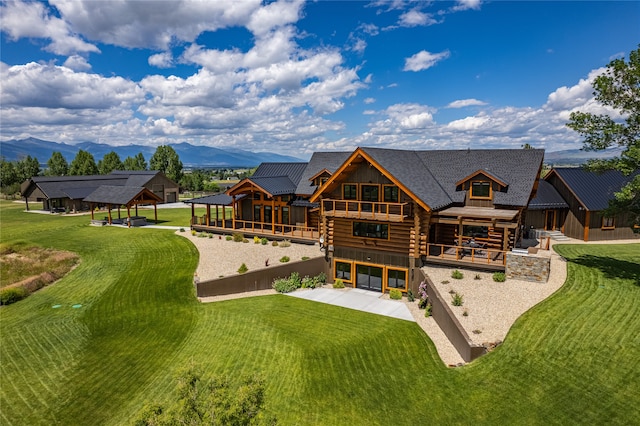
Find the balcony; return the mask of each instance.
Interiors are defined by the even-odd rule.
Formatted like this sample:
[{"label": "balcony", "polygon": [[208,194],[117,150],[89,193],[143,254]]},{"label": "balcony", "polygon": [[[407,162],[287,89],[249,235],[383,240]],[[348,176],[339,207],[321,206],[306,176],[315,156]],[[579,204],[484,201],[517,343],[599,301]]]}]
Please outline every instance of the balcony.
[{"label": "balcony", "polygon": [[340,200],[326,199],[322,201],[322,213],[327,216],[344,218],[387,221],[392,222],[401,222],[412,215],[411,203],[405,203],[374,202],[362,201]]}]

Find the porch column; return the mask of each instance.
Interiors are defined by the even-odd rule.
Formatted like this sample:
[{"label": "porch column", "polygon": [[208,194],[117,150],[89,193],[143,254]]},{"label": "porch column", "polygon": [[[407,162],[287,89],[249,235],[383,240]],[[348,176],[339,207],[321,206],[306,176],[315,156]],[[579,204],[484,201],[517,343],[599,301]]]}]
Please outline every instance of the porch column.
[{"label": "porch column", "polygon": [[[135,215],[138,216],[138,205],[136,202],[135,207]],[[154,205],[155,207],[155,202]]]},{"label": "porch column", "polygon": [[462,225],[463,218],[461,217],[462,216],[458,217],[459,222],[458,237],[458,246],[461,247],[462,245],[463,223]]},{"label": "porch column", "polygon": [[190,224],[193,225],[193,218],[195,214],[194,203],[191,203],[191,215]]},{"label": "porch column", "polygon": [[[119,221],[121,219],[120,210],[120,206],[119,204],[117,208],[118,217]],[[129,207],[127,207],[128,212],[129,211]]]},{"label": "porch column", "polygon": [[[217,203],[215,206],[216,212],[215,210],[216,218],[215,216],[216,222],[216,227],[219,219],[219,212],[218,214],[219,209],[219,205]],[[224,228],[224,225],[223,226]]]},{"label": "porch column", "polygon": [[158,220],[157,215],[157,202],[154,202],[154,218],[156,225]]},{"label": "porch column", "polygon": [[207,204],[206,210],[207,212],[206,221],[206,225],[209,226],[210,226],[210,204]]},{"label": "porch column", "polygon": [[277,212],[276,214],[275,205],[275,197],[276,196],[272,197],[272,213],[271,217],[272,221],[272,234],[275,234],[275,219]]},{"label": "porch column", "polygon": [[111,207],[111,204],[107,204],[108,210],[108,222],[111,226],[112,224]]},{"label": "porch column", "polygon": [[232,228],[235,229],[236,219],[236,197],[234,194],[232,197]]},{"label": "porch column", "polygon": [[590,218],[590,211],[586,210],[585,213],[584,233],[584,241],[587,242],[589,241]]},{"label": "porch column", "polygon": [[27,196],[23,197],[25,198],[26,207],[26,211],[29,211],[29,207],[28,198]]},{"label": "porch column", "polygon": [[509,228],[503,228],[503,249],[504,251],[508,251],[509,239]]},{"label": "porch column", "polygon": [[[127,205],[127,219],[128,228],[132,227],[131,226],[131,222],[130,207],[131,206]],[[118,208],[118,214],[119,212],[119,206]]]},{"label": "porch column", "polygon": [[93,203],[90,203],[91,216],[91,220],[94,220],[94,207]]}]

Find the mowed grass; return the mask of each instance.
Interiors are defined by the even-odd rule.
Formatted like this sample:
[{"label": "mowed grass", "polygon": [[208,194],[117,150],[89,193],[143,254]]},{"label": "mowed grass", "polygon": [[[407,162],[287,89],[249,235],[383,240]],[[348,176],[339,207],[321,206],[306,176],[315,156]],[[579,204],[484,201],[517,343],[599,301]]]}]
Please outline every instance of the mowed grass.
[{"label": "mowed grass", "polygon": [[430,340],[416,324],[278,295],[204,304],[197,303],[191,282],[198,254],[187,240],[163,230],[89,227],[87,219],[26,214],[13,204],[2,202],[0,207],[2,239],[74,251],[81,256],[81,264],[58,283],[0,311],[0,424],[129,424],[145,402],[169,402],[177,370],[193,361],[210,374],[261,374],[267,383],[267,405],[283,424],[600,424],[634,424],[640,416],[640,336],[640,245],[561,246],[558,251],[569,260],[569,278],[562,289],[519,319],[501,347],[467,366],[450,370],[441,363]]}]

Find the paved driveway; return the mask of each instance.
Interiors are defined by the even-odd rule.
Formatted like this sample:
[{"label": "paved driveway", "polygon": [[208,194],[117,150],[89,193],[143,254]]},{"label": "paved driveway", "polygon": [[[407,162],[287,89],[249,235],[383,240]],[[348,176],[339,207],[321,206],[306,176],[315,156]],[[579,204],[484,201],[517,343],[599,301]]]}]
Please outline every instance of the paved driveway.
[{"label": "paved driveway", "polygon": [[357,310],[409,321],[415,321],[409,310],[403,302],[392,300],[381,299],[381,293],[359,289],[338,290],[334,289],[321,288],[310,290],[300,290],[286,294],[291,296]]}]

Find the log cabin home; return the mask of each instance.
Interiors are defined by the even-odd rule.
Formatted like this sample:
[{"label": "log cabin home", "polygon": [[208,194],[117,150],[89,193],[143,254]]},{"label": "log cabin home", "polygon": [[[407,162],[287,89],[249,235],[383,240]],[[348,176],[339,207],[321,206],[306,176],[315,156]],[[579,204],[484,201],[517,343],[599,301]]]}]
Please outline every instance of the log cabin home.
[{"label": "log cabin home", "polygon": [[383,292],[392,288],[417,291],[416,270],[427,263],[478,267],[491,270],[504,270],[507,251],[511,250],[520,237],[524,210],[535,194],[544,154],[544,150],[473,150],[411,151],[358,147],[328,178],[308,200],[312,203],[319,203],[321,244],[326,251],[330,276],[354,287]]},{"label": "log cabin home", "polygon": [[608,217],[603,213],[617,192],[640,173],[640,170],[627,176],[618,171],[608,171],[601,173],[592,172],[582,168],[561,167],[552,169],[545,177],[544,181],[552,186],[565,201],[568,207],[560,209],[549,209],[545,221],[545,229],[550,228],[552,219],[554,229],[560,231],[568,237],[588,241],[597,241],[627,239],[631,239],[640,237],[633,229],[628,215],[620,214],[613,217]]}]

